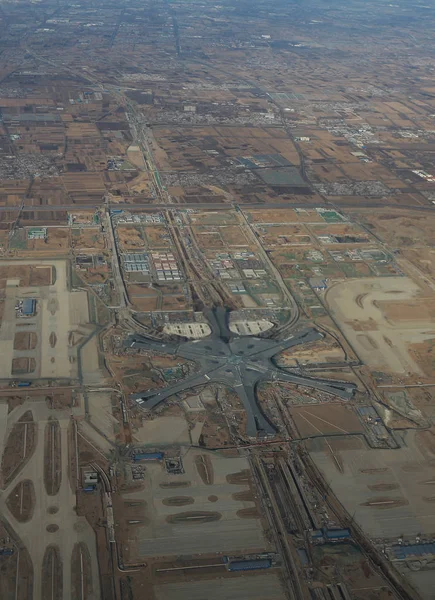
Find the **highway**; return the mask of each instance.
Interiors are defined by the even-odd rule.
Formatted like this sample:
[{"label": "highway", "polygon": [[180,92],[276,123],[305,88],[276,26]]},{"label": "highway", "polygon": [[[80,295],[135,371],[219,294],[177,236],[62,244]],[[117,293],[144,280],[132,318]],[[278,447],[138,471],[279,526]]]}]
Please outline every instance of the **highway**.
[{"label": "highway", "polygon": [[[46,212],[95,210],[106,206],[110,209],[115,210],[141,211],[146,210],[162,210],[173,209],[177,210],[196,209],[216,211],[224,211],[232,208],[234,209],[238,208],[247,210],[258,209],[287,209],[291,208],[314,209],[313,204],[302,203],[298,204],[291,204],[287,202],[261,203],[224,203],[220,204],[202,203],[177,204],[170,202],[156,202],[150,197],[150,202],[144,203],[104,203],[103,199],[99,203],[87,204],[41,205],[0,206],[0,212]],[[435,205],[422,206],[395,205],[388,206],[388,210],[413,210],[421,212],[431,212],[435,211]],[[362,205],[350,202],[341,204],[338,207],[334,205],[333,210],[340,210],[340,208],[386,208],[384,204],[380,202],[376,203],[372,202]],[[318,204],[324,207],[329,206],[326,204]]]}]

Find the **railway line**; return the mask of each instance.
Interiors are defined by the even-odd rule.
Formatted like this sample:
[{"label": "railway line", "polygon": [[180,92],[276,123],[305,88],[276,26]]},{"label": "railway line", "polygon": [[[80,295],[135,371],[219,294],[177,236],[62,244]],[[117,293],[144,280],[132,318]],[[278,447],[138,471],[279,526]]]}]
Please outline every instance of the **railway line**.
[{"label": "railway line", "polygon": [[269,518],[275,530],[288,576],[286,580],[289,596],[291,600],[308,600],[310,597],[308,588],[302,582],[302,578],[300,573],[291,547],[287,537],[287,529],[285,524],[282,519],[278,504],[269,482],[266,472],[260,458],[253,454],[251,457],[252,466],[258,482],[266,499],[266,509],[269,514]]}]

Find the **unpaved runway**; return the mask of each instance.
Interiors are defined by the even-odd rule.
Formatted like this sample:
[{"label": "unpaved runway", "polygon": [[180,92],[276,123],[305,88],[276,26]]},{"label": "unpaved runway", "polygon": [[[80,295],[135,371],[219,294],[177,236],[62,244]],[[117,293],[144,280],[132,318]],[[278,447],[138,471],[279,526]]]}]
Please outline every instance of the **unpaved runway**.
[{"label": "unpaved runway", "polygon": [[409,277],[380,277],[347,281],[336,284],[327,291],[325,299],[330,311],[339,323],[345,335],[362,361],[366,364],[380,371],[400,373],[415,373],[423,375],[422,371],[407,350],[410,344],[419,343],[435,337],[435,321],[423,321],[419,318],[394,322],[388,319],[382,309],[389,304],[403,302],[416,298],[422,291]]}]

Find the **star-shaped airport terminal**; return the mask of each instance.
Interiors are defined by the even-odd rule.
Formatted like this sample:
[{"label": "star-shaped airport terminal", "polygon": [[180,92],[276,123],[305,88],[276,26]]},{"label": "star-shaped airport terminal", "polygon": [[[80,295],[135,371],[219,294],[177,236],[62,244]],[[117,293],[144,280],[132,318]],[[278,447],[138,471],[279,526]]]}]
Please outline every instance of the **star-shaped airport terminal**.
[{"label": "star-shaped airport terminal", "polygon": [[139,334],[131,334],[126,342],[126,346],[137,349],[178,356],[199,363],[199,371],[182,380],[164,388],[149,390],[130,396],[134,401],[142,400],[141,409],[152,409],[173,395],[209,383],[223,384],[236,392],[243,404],[247,414],[246,434],[250,437],[274,436],[276,428],[263,413],[257,401],[256,389],[259,383],[266,381],[276,381],[287,382],[312,388],[334,395],[346,400],[351,398],[355,390],[355,384],[307,377],[289,372],[277,367],[273,359],[275,355],[294,346],[318,340],[324,335],[314,328],[306,328],[282,340],[249,336],[241,336],[230,331],[228,323],[229,319],[229,311],[223,308],[215,308],[204,312],[212,331],[209,336],[199,340],[168,343],[153,340]]}]

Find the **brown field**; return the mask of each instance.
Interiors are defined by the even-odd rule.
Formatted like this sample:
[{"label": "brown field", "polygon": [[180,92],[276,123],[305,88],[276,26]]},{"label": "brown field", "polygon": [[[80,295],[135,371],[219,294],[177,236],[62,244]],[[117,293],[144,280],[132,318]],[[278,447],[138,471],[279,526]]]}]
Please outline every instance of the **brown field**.
[{"label": "brown field", "polygon": [[359,220],[364,223],[385,241],[391,248],[398,247],[402,249],[415,246],[421,247],[426,246],[431,246],[433,243],[433,233],[435,225],[435,218],[430,214],[416,214],[413,212],[397,209],[393,212],[381,209],[375,210],[360,210],[356,214]]},{"label": "brown field", "polygon": [[271,226],[267,225],[263,225],[262,227],[256,228],[264,245],[273,247],[273,246],[286,244],[308,244],[312,241],[308,232],[303,225],[275,225]]},{"label": "brown field", "polygon": [[227,226],[221,227],[219,229],[221,237],[225,245],[232,247],[249,247],[249,241],[246,236],[243,230],[240,226],[234,225]]},{"label": "brown field", "polygon": [[314,176],[321,181],[334,182],[338,180],[343,179],[344,176],[342,171],[339,166],[332,164],[325,164],[321,165],[311,165],[310,170]]},{"label": "brown field", "polygon": [[12,479],[17,476],[19,472],[32,455],[36,445],[37,428],[31,411],[26,411],[20,419],[14,425],[6,441],[1,465],[3,481],[5,485],[9,484]]},{"label": "brown field", "polygon": [[135,166],[141,170],[145,168],[145,164],[142,151],[141,151],[140,147],[136,146],[130,146],[127,151],[128,160]]},{"label": "brown field", "polygon": [[37,337],[36,333],[32,332],[16,332],[14,340],[14,350],[30,350],[35,348],[37,343]]},{"label": "brown field", "polygon": [[275,357],[279,365],[287,367],[296,366],[298,363],[303,365],[308,364],[331,363],[344,362],[345,356],[342,348],[332,337],[328,336],[319,341],[313,342],[295,347],[281,353]]},{"label": "brown field", "polygon": [[222,239],[220,233],[220,228],[216,227],[208,226],[196,226],[191,228],[196,240],[199,247],[203,250],[223,250],[225,247]]},{"label": "brown field", "polygon": [[80,542],[75,544],[72,552],[71,561],[71,589],[73,598],[90,598],[94,595],[91,566],[91,558],[87,544]]},{"label": "brown field", "polygon": [[[272,250],[269,254],[275,264],[279,265],[282,263],[299,263],[307,261],[306,255],[311,250],[316,249],[312,246],[308,245],[289,245],[282,249],[276,249]],[[321,262],[326,262],[326,256],[325,252],[321,252],[325,260]],[[309,261],[314,266],[319,263],[316,261]]]},{"label": "brown field", "polygon": [[28,357],[21,357],[17,358],[12,358],[12,375],[22,375],[34,372],[36,366],[36,362],[34,358]]},{"label": "brown field", "polygon": [[44,483],[47,494],[53,496],[57,494],[59,490],[61,482],[61,435],[59,423],[56,419],[50,419],[45,426],[44,441]]},{"label": "brown field", "polygon": [[9,232],[5,230],[0,230],[0,248],[6,250],[8,246],[8,240]]},{"label": "brown field", "polygon": [[79,123],[71,122],[66,125],[66,136],[70,138],[75,138],[82,139],[86,137],[92,136],[99,137],[100,135],[99,131],[94,123],[87,123],[81,122]]},{"label": "brown field", "polygon": [[406,321],[435,321],[435,297],[422,297],[398,303],[399,302],[390,302],[384,301],[378,303],[387,320],[389,321],[401,322]]},{"label": "brown field", "polygon": [[94,251],[99,252],[105,248],[105,239],[101,232],[99,227],[92,228],[88,227],[86,228],[72,228],[71,233],[71,242],[72,248],[81,253],[84,252],[91,253]]},{"label": "brown field", "polygon": [[132,284],[127,287],[129,297],[136,310],[145,312],[155,310],[159,307],[161,300],[161,294],[157,291],[151,288],[137,284]]},{"label": "brown field", "polygon": [[401,247],[400,252],[400,258],[398,258],[398,262],[406,271],[408,262],[415,266],[423,276],[429,276],[433,281],[435,278],[435,250],[431,247],[422,247],[418,244],[418,240],[414,240],[418,246],[414,247]]},{"label": "brown field", "polygon": [[71,193],[78,192],[104,193],[105,189],[104,183],[102,177],[99,173],[67,173],[62,175],[62,179],[66,189]]},{"label": "brown field", "polygon": [[[0,579],[0,598],[5,599],[13,598],[17,600],[28,600],[33,597],[33,565],[28,551],[19,539],[15,537],[14,532],[5,521],[0,523],[0,535],[2,540],[10,539],[9,546],[14,548],[14,555],[10,556],[1,556],[0,561],[1,576]],[[18,551],[19,553],[19,564],[17,559]]]},{"label": "brown field", "polygon": [[236,224],[238,219],[237,218],[237,214],[234,212],[229,210],[227,211],[218,211],[196,212],[190,215],[190,222],[194,225],[221,225]]},{"label": "brown field", "polygon": [[435,337],[432,339],[418,343],[409,344],[408,350],[409,354],[418,365],[426,377],[433,379],[435,371],[435,354],[434,350],[435,346]]},{"label": "brown field", "polygon": [[88,211],[84,210],[75,210],[70,212],[69,215],[71,218],[74,225],[84,224],[88,225],[94,222],[95,209],[93,209]]},{"label": "brown field", "polygon": [[353,236],[366,239],[368,241],[372,240],[371,239],[368,234],[357,225],[353,224],[343,223],[345,224],[333,224],[313,225],[309,226],[312,233],[317,236],[328,235],[326,234],[342,236],[346,235]]},{"label": "brown field", "polygon": [[165,225],[149,225],[144,228],[145,235],[150,249],[166,249],[171,247],[172,243],[170,233]]},{"label": "brown field", "polygon": [[329,403],[325,404],[293,407],[289,409],[290,414],[294,422],[301,437],[308,437],[324,435],[344,435],[350,433],[363,432],[363,427],[352,407],[340,404],[333,404]]},{"label": "brown field", "polygon": [[50,266],[45,266],[37,265],[35,266],[31,266],[29,282],[29,286],[44,286],[51,285],[52,281],[53,272],[53,268]]},{"label": "brown field", "polygon": [[139,227],[133,226],[118,226],[116,230],[120,249],[124,252],[136,251],[137,250],[142,250],[146,248],[146,242],[143,235],[142,231]]},{"label": "brown field", "polygon": [[10,493],[6,501],[7,506],[17,521],[21,522],[25,522],[31,519],[32,517],[35,501],[35,493],[33,483],[31,480],[24,480],[19,482]]},{"label": "brown field", "polygon": [[128,182],[127,188],[129,193],[137,193],[144,194],[150,196],[152,192],[153,188],[148,173],[145,171],[141,171],[135,178]]},{"label": "brown field", "polygon": [[160,150],[160,168],[184,171],[193,170],[196,162],[200,160],[205,167],[212,168],[220,164],[218,159],[203,151],[204,139],[213,139],[214,143],[213,147],[222,154],[230,157],[245,156],[251,156],[257,154],[275,154],[279,153],[291,163],[298,164],[298,154],[292,141],[288,139],[284,129],[274,127],[273,131],[265,127],[244,126],[234,127],[219,126],[189,127],[178,128],[175,126],[170,128],[158,127],[153,129],[155,141]]},{"label": "brown field", "polygon": [[[277,224],[286,223],[295,223],[299,222],[304,223],[324,223],[324,220],[317,211],[310,209],[301,209],[297,210],[284,208],[286,209],[253,209],[248,211],[244,211],[248,218],[255,223]],[[321,206],[322,202],[319,203]]]},{"label": "brown field", "polygon": [[47,229],[47,238],[44,240],[39,239],[32,240],[27,238],[27,250],[31,250],[38,251],[38,250],[45,251],[55,250],[58,252],[67,251],[69,247],[69,238],[70,234],[68,228],[57,228],[51,227]]},{"label": "brown field", "polygon": [[158,297],[131,297],[131,301],[135,309],[140,312],[144,312],[153,311],[158,309]]},{"label": "brown field", "polygon": [[0,289],[4,289],[6,286],[6,281],[9,279],[20,279],[20,286],[26,287],[30,286],[30,280],[32,268],[30,265],[13,265],[1,266],[0,264]]},{"label": "brown field", "polygon": [[61,600],[63,597],[63,565],[58,546],[51,545],[46,548],[42,565],[42,569],[41,600]]},{"label": "brown field", "polygon": [[181,294],[179,295],[169,295],[164,295],[163,297],[161,310],[186,310],[190,308],[190,303],[186,300],[185,296]]}]

